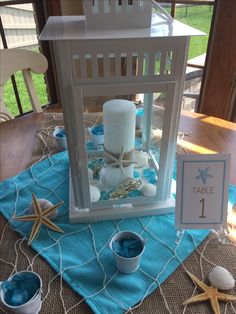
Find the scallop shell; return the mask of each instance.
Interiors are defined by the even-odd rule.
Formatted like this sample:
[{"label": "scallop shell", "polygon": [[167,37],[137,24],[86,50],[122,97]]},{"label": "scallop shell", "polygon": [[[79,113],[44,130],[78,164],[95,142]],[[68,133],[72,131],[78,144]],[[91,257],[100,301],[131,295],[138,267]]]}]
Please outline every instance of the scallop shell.
[{"label": "scallop shell", "polygon": [[92,202],[96,202],[100,199],[101,193],[100,191],[96,186],[90,185],[90,194],[91,200]]},{"label": "scallop shell", "polygon": [[155,196],[156,194],[156,186],[150,183],[146,183],[148,184],[143,184],[142,189],[141,187],[141,192],[146,196]]},{"label": "scallop shell", "polygon": [[235,281],[231,273],[226,269],[220,266],[215,266],[209,274],[209,280],[212,285],[213,286],[221,290],[228,290],[233,289],[235,285]]},{"label": "scallop shell", "polygon": [[140,151],[135,151],[135,156],[134,158],[136,163],[135,164],[135,168],[140,168],[146,166],[148,166],[148,154],[146,152]]},{"label": "scallop shell", "polygon": [[[53,206],[53,205],[49,200],[45,199],[37,199],[38,202],[42,210],[46,210],[48,208]],[[58,215],[58,210],[56,209],[50,214],[49,214],[48,218],[53,219],[57,217]],[[29,209],[28,209],[30,214],[34,213],[33,207],[33,203],[31,203],[29,207]]]}]

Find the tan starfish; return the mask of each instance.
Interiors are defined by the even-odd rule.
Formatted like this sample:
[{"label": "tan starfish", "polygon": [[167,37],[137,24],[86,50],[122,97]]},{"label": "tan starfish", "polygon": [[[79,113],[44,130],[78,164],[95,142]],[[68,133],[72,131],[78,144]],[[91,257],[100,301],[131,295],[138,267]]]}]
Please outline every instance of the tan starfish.
[{"label": "tan starfish", "polygon": [[120,168],[123,175],[124,177],[124,168],[122,167],[127,166],[125,167],[132,165],[130,164],[134,164],[137,162],[130,160],[125,160],[123,159],[124,155],[124,147],[123,145],[119,156],[118,158],[117,158],[108,152],[104,150],[104,154],[110,159],[114,161],[109,164],[110,167],[114,167],[118,166]]},{"label": "tan starfish", "polygon": [[232,301],[236,301],[236,296],[227,294],[221,293],[216,288],[212,286],[208,286],[201,281],[191,273],[187,272],[188,274],[196,285],[204,291],[204,292],[198,295],[192,297],[187,300],[182,304],[185,305],[192,303],[200,302],[208,300],[210,300],[211,306],[213,310],[214,314],[220,314],[220,310],[219,301],[229,302]]},{"label": "tan starfish", "polygon": [[22,216],[14,217],[15,220],[24,221],[34,221],[31,232],[28,242],[28,245],[30,245],[32,241],[36,238],[42,225],[43,224],[49,228],[55,231],[64,233],[64,231],[51,222],[48,216],[60,206],[61,206],[63,202],[61,202],[57,204],[50,207],[43,211],[34,193],[32,193],[33,204],[34,214]]}]

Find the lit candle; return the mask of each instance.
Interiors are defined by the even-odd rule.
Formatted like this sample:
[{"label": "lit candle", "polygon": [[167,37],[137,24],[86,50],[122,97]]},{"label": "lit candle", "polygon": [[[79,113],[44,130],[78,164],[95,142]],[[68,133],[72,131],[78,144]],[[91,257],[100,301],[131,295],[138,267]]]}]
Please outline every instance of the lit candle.
[{"label": "lit candle", "polygon": [[[106,152],[115,158],[109,158],[108,166],[105,168],[104,175],[104,182],[110,186],[114,186],[120,183],[129,177],[133,177],[133,173],[134,165],[124,161],[127,160],[133,161],[132,157],[135,143],[135,124],[136,116],[135,112],[136,108],[132,102],[126,100],[118,99],[114,99],[106,102],[103,107],[104,131],[104,148]],[[123,166],[109,166],[109,164],[115,164],[115,159],[118,159],[122,157],[121,162]]]}]

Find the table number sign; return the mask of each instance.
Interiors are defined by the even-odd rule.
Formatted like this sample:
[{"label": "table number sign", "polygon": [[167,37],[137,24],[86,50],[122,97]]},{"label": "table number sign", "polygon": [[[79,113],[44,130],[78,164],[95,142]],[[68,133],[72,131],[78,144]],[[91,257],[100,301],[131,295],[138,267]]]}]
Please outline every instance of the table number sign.
[{"label": "table number sign", "polygon": [[230,162],[230,154],[215,154],[199,155],[179,155],[177,158],[177,181],[176,204],[176,226],[177,230],[186,229],[218,229],[226,223],[227,215],[228,193],[229,174]]}]

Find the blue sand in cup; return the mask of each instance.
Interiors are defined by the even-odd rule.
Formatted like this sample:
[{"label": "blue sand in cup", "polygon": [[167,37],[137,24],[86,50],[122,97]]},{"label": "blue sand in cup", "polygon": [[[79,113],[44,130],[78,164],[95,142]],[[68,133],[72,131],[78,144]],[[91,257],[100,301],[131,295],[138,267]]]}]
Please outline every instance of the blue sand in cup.
[{"label": "blue sand in cup", "polygon": [[55,137],[60,138],[65,138],[66,136],[64,129],[59,129],[57,133],[56,132]]},{"label": "blue sand in cup", "polygon": [[103,135],[104,133],[104,128],[103,124],[100,124],[96,126],[91,129],[91,133],[95,135]]},{"label": "blue sand in cup", "polygon": [[33,297],[40,288],[40,281],[38,277],[34,274],[32,273],[21,272],[23,273],[15,274],[13,277],[10,281],[5,281],[1,284],[1,288],[3,289],[5,303],[11,306],[19,306],[24,304],[33,298]]},{"label": "blue sand in cup", "polygon": [[114,251],[114,252],[120,256],[127,258],[130,258],[138,256],[142,251],[143,249],[143,242],[137,239],[131,238],[125,238],[120,240],[116,240],[112,243],[112,247]]}]

